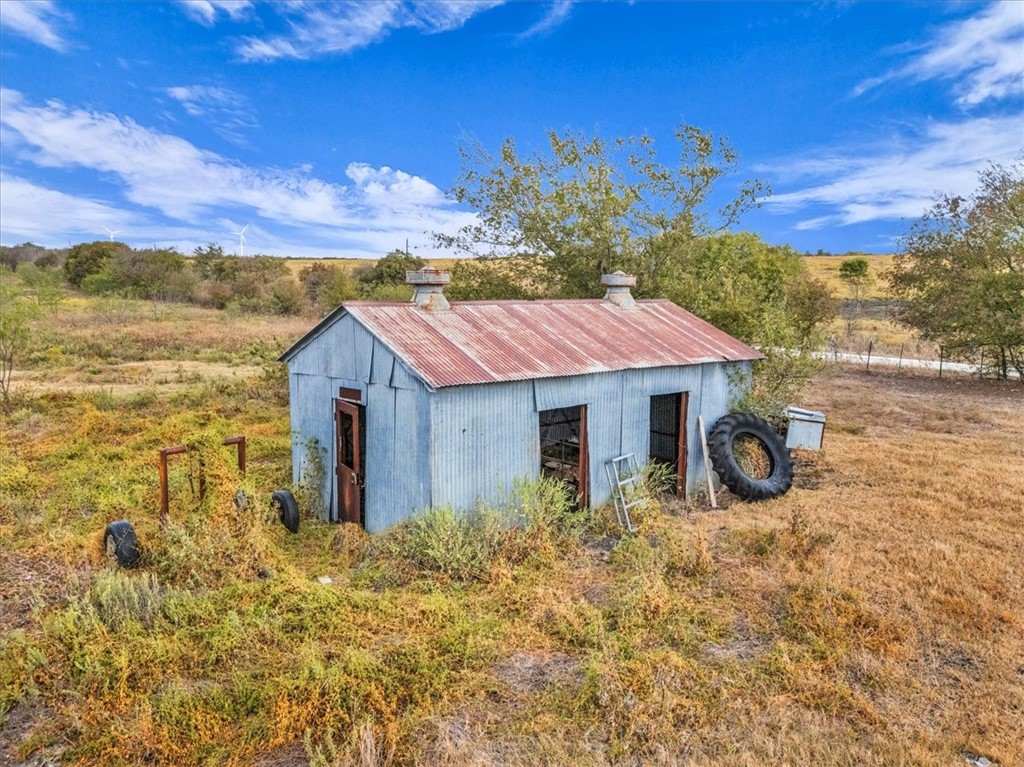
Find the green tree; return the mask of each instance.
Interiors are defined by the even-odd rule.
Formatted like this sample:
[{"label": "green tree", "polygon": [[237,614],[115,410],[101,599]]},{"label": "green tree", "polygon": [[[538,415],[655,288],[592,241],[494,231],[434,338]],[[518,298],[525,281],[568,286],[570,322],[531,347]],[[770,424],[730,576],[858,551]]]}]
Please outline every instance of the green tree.
[{"label": "green tree", "polygon": [[544,275],[554,280],[548,292],[570,298],[600,295],[599,275],[619,268],[638,275],[638,295],[658,295],[662,274],[689,241],[728,228],[767,191],[761,182],[744,182],[735,198],[716,212],[710,209],[709,199],[716,183],[736,169],[737,157],[728,141],[684,124],[674,132],[680,148],[677,162],[671,168],[658,160],[652,138],[645,136],[607,140],[574,132],[548,132],[548,151],[522,157],[513,138],[506,139],[495,156],[477,142],[461,148],[463,171],[451,194],[478,212],[478,219],[453,235],[435,234],[437,244],[474,256],[504,257],[510,255],[548,259]]},{"label": "green tree", "polygon": [[800,388],[821,367],[811,352],[819,345],[818,327],[835,314],[835,302],[824,283],[809,277],[798,253],[788,246],[771,246],[752,233],[725,233],[695,241],[672,264],[663,281],[665,296],[704,319],[761,350],[766,359],[758,364],[753,397],[744,405],[767,414],[777,412],[795,397]]},{"label": "green tree", "polygon": [[104,241],[97,241],[90,243],[81,243],[72,247],[69,251],[64,264],[65,277],[73,286],[80,287],[84,279],[91,275],[101,272],[109,261],[113,258],[114,254],[127,249],[126,245],[120,242]]},{"label": "green tree", "polygon": [[406,271],[413,271],[421,269],[428,264],[424,259],[412,255],[406,251],[395,249],[380,259],[371,267],[358,270],[357,277],[361,292],[367,294],[372,293],[374,289],[383,286],[405,285]]},{"label": "green tree", "polygon": [[863,303],[866,292],[875,282],[875,278],[870,272],[868,260],[862,257],[856,257],[843,260],[840,265],[838,276],[846,284],[849,295],[849,301],[846,312],[847,334],[852,335],[854,324],[860,317],[862,313]]},{"label": "green tree", "polygon": [[190,299],[195,278],[187,268],[187,260],[183,255],[172,249],[152,249],[136,250],[127,248],[114,254],[103,270],[110,273],[110,280],[116,291],[139,298],[175,301],[185,301]]},{"label": "green tree", "polygon": [[17,277],[1,274],[0,279],[0,395],[5,403],[10,401],[11,376],[15,365],[30,347],[32,341],[31,322],[39,313],[38,305],[28,299]]},{"label": "green tree", "polygon": [[999,373],[1004,379],[1013,368],[1024,378],[1024,156],[1010,164],[992,166],[979,174],[979,188],[969,197],[941,196],[901,241],[901,250],[888,277],[894,295],[903,302],[897,319],[918,330],[924,337],[949,347],[953,353],[969,354],[973,359],[979,351],[991,350]]},{"label": "green tree", "polygon": [[26,297],[30,296],[34,299],[37,306],[44,308],[51,313],[55,312],[66,296],[65,283],[60,273],[51,269],[39,268],[35,263],[21,263],[18,268],[17,273],[24,287]]}]

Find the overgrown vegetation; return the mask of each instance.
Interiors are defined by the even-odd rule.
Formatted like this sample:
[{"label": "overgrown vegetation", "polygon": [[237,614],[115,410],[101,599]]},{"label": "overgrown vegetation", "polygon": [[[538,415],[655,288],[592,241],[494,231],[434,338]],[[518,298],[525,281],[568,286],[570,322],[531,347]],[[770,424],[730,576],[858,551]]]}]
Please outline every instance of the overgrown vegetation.
[{"label": "overgrown vegetation", "polygon": [[[466,518],[438,510],[372,539],[354,526],[320,524],[305,505],[298,535],[289,534],[269,513],[269,492],[290,484],[290,437],[283,380],[262,366],[309,326],[212,310],[97,297],[74,297],[33,321],[34,332],[61,353],[38,352],[49,388],[19,388],[0,419],[0,759],[48,759],[83,765],[171,765],[309,763],[320,765],[755,764],[946,765],[980,754],[1001,765],[1022,761],[1019,719],[1022,594],[1017,515],[1024,477],[1005,468],[1017,461],[1024,434],[1020,389],[997,384],[849,375],[812,382],[805,403],[829,415],[825,453],[801,456],[796,489],[766,505],[731,504],[721,513],[671,499],[638,512],[639,534],[623,537],[606,510],[592,516],[570,511],[562,489],[548,482],[513,488],[507,504]],[[145,552],[142,567],[118,571],[104,557],[100,537],[107,522],[127,518],[137,527]],[[195,453],[171,459],[171,525],[157,522],[156,450],[177,443],[194,443]],[[132,385],[124,373],[140,359],[186,365],[169,384]],[[249,471],[240,478],[221,439],[241,432],[249,438]],[[246,376],[207,375],[213,359],[246,366]],[[193,493],[202,456],[209,493],[202,503]],[[240,485],[253,501],[243,512],[233,502]]]}]

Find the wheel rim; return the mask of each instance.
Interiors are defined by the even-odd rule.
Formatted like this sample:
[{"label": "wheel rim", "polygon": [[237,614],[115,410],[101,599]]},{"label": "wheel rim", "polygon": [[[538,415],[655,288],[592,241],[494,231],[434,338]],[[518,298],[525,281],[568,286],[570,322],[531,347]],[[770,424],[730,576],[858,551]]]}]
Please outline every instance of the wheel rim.
[{"label": "wheel rim", "polygon": [[753,434],[743,433],[735,436],[731,446],[732,454],[738,468],[749,477],[754,480],[766,480],[774,473],[775,463],[768,445],[759,437]]}]

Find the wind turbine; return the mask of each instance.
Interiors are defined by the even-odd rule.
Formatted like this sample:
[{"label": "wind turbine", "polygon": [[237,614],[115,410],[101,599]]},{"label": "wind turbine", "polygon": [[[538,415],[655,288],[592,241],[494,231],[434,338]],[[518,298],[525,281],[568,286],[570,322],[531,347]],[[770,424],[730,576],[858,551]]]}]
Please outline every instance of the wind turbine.
[{"label": "wind turbine", "polygon": [[247,223],[240,231],[236,232],[232,232],[232,234],[236,234],[239,236],[240,256],[244,256],[244,246],[246,241],[244,235],[244,233],[248,227]]},{"label": "wind turbine", "polygon": [[108,228],[104,225],[103,227],[108,233],[112,243],[114,239],[114,235],[119,233],[124,230],[112,230]]}]

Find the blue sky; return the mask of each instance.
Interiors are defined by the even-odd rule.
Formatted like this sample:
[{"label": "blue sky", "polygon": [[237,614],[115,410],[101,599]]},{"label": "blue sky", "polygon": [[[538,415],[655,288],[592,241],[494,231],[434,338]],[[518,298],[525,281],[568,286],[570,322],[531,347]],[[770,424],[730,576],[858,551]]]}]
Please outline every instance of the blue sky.
[{"label": "blue sky", "polygon": [[728,137],[740,156],[739,175],[721,185],[722,199],[746,177],[764,178],[774,195],[741,223],[769,241],[807,250],[887,252],[938,193],[968,194],[987,163],[1012,161],[1024,149],[1024,2],[815,3],[505,2],[498,0],[375,0],[371,2],[20,2],[5,0],[0,5],[0,240],[58,246],[115,235],[135,247],[174,246],[184,252],[211,241],[237,253],[239,231],[246,226],[246,251],[299,256],[379,256],[408,242],[417,254],[434,255],[428,232],[456,230],[474,216],[445,196],[459,173],[458,145],[473,136],[492,149],[510,135],[525,149],[543,147],[546,130],[573,128],[607,137],[650,134],[667,162],[676,155],[671,132],[682,121]]}]

